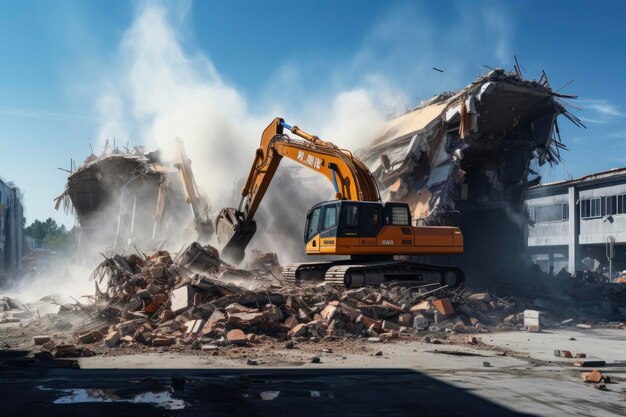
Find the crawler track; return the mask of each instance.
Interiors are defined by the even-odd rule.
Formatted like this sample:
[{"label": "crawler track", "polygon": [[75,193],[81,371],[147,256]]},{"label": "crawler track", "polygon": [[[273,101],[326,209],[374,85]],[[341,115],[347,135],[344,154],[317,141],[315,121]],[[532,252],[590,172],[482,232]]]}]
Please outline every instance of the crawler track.
[{"label": "crawler track", "polygon": [[349,261],[298,263],[283,267],[283,280],[296,285],[306,282],[321,282],[346,288],[351,288],[374,285],[378,285],[388,282],[400,282],[418,285],[435,284],[448,285],[451,289],[460,286],[464,281],[464,274],[459,268],[416,263],[407,261],[392,261],[357,262]]}]

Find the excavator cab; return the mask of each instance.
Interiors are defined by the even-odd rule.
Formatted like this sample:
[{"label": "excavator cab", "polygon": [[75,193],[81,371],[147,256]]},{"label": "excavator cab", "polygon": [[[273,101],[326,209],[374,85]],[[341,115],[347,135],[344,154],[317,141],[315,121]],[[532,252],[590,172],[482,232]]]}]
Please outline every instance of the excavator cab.
[{"label": "excavator cab", "polygon": [[411,214],[408,205],[404,203],[388,203],[341,200],[320,203],[310,209],[307,215],[304,237],[304,241],[307,248],[307,253],[314,253],[318,252],[329,253],[328,246],[334,245],[336,251],[340,243],[350,246],[375,245],[381,229],[385,226],[397,226],[407,228],[411,228]]}]

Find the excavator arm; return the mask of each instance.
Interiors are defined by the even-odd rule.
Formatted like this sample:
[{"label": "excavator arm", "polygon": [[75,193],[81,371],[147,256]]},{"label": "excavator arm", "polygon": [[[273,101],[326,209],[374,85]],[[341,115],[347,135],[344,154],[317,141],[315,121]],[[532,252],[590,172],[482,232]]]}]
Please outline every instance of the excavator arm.
[{"label": "excavator arm", "polygon": [[190,205],[194,220],[194,224],[198,237],[198,241],[208,241],[211,237],[213,233],[213,225],[208,216],[208,212],[211,208],[207,198],[199,193],[191,167],[191,162],[187,156],[185,148],[181,139],[176,139],[177,151],[177,161],[175,165],[178,170],[183,188],[185,193],[186,203]]},{"label": "excavator arm", "polygon": [[[246,181],[241,193],[242,199],[239,208],[226,208],[221,211],[216,220],[216,230],[219,243],[223,245],[222,256],[237,264],[243,259],[245,248],[257,230],[254,216],[274,176],[283,157],[290,159],[325,176],[334,187],[337,199],[380,202],[380,195],[374,178],[366,166],[350,152],[303,131],[297,127],[286,124],[282,118],[275,118],[263,132],[260,145],[256,152]],[[284,133],[285,129],[300,137],[300,139],[291,138]]]}]

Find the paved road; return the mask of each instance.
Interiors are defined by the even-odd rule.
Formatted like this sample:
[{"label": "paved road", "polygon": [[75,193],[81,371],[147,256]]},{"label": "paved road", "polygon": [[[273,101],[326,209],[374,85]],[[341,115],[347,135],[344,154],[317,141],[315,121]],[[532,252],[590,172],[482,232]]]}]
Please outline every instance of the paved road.
[{"label": "paved road", "polygon": [[[522,332],[487,334],[480,336],[484,343],[511,349],[523,356],[500,356],[488,346],[438,345],[416,342],[366,345],[361,353],[321,353],[298,349],[247,351],[240,357],[192,355],[167,351],[121,356],[100,356],[80,359],[82,369],[47,369],[28,366],[28,358],[5,362],[4,370],[2,354],[19,355],[19,352],[0,350],[0,416],[91,416],[228,415],[319,416],[330,415],[353,416],[510,416],[533,415],[549,416],[580,415],[626,416],[626,331],[605,329],[582,331],[569,329],[534,334]],[[607,360],[601,371],[612,379],[604,392],[582,382],[581,374],[589,369],[576,368],[570,360],[553,357],[554,348],[587,353],[588,358]],[[259,361],[257,366],[245,366],[250,354]],[[321,357],[321,363],[310,363],[313,353]]]},{"label": "paved road", "polygon": [[306,369],[218,370],[112,369],[90,370],[25,368],[0,371],[0,400],[3,417],[20,416],[70,417],[75,416],[188,416],[311,416],[459,416],[524,416],[475,395],[469,390],[459,388],[415,371],[406,369]]}]

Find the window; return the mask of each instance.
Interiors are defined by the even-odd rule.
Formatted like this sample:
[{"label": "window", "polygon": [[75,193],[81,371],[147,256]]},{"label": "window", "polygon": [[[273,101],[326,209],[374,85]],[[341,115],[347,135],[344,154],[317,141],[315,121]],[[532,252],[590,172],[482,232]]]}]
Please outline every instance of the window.
[{"label": "window", "polygon": [[625,214],[626,212],[626,194],[616,195],[617,199],[617,207],[616,214]]},{"label": "window", "polygon": [[569,210],[567,204],[560,203],[556,204],[530,207],[530,215],[533,220],[538,223],[544,222],[563,221],[569,219]]},{"label": "window", "polygon": [[602,216],[601,203],[601,199],[599,196],[598,198],[586,199],[580,201],[581,209],[581,218],[585,219],[586,218],[596,218]]},{"label": "window", "polygon": [[612,196],[604,197],[604,215],[612,215],[617,214],[617,206],[618,196],[616,195]]},{"label": "window", "polygon": [[345,226],[350,227],[358,227],[359,223],[359,217],[358,206],[354,204],[345,204]]},{"label": "window", "polygon": [[333,205],[325,206],[324,209],[323,225],[322,230],[326,230],[326,229],[334,227],[337,225],[338,209],[338,205]]},{"label": "window", "polygon": [[392,207],[392,219],[391,223],[394,225],[399,225],[408,226],[410,222],[410,218],[409,213],[407,207]]},{"label": "window", "polygon": [[309,218],[309,222],[308,224],[306,238],[306,242],[307,242],[316,234],[317,234],[321,209],[320,207],[313,209]]},{"label": "window", "polygon": [[382,222],[382,207],[379,205],[362,205],[360,208],[360,230],[361,236],[374,236],[377,232]]}]

